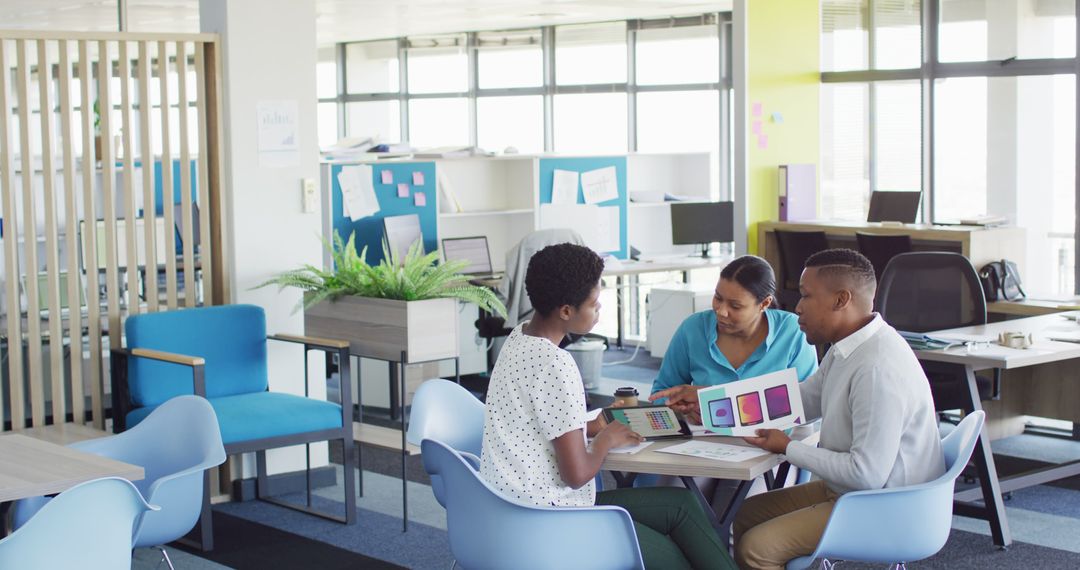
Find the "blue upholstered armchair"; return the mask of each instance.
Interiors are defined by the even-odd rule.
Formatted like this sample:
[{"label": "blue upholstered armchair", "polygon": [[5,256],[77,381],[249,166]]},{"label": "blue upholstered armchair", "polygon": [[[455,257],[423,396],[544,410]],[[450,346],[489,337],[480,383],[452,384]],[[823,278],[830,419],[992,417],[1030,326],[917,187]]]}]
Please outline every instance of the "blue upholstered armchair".
[{"label": "blue upholstered armchair", "polygon": [[[132,315],[125,324],[127,348],[112,350],[112,387],[114,430],[118,433],[139,423],[164,402],[176,396],[193,393],[207,398],[216,413],[226,454],[255,452],[257,468],[256,494],[258,498],[349,524],[356,523],[354,480],[355,452],[353,441],[348,342],[289,335],[267,335],[263,308],[252,305],[228,305]],[[314,442],[341,440],[343,448],[345,517],[338,517],[276,500],[268,496],[265,450]],[[339,354],[341,404],[309,397],[305,366],[305,396],[269,391],[267,371],[267,340],[299,343],[307,350],[335,351]]]}]

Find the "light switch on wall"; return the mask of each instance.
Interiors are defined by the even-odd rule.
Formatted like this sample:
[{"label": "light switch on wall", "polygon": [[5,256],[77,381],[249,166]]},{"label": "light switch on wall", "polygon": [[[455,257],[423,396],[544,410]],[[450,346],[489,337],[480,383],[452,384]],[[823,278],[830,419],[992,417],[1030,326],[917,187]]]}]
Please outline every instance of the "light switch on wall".
[{"label": "light switch on wall", "polygon": [[302,181],[302,211],[305,213],[313,213],[317,211],[318,207],[318,195],[316,185],[314,180],[310,178],[304,178]]}]

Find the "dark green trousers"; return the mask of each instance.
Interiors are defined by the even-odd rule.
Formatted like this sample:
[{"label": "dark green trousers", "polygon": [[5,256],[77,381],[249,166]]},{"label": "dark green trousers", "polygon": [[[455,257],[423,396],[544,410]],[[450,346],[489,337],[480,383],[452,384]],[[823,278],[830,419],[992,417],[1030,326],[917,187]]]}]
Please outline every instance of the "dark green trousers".
[{"label": "dark green trousers", "polygon": [[688,490],[682,488],[653,487],[618,489],[597,493],[596,505],[612,505],[625,508],[633,519],[645,566],[649,569],[736,569],[735,565],[707,518],[700,504]]}]

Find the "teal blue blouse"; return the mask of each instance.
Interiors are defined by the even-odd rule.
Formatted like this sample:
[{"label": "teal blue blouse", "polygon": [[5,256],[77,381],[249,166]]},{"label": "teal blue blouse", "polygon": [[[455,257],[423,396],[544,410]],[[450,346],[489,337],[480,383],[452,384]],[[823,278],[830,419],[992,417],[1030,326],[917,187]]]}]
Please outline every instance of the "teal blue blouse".
[{"label": "teal blue blouse", "polygon": [[711,310],[698,312],[685,319],[675,333],[665,354],[659,373],[652,386],[652,392],[683,384],[706,386],[717,385],[795,367],[800,382],[817,370],[817,359],[815,350],[806,340],[804,333],[799,328],[796,314],[770,308],[765,311],[769,330],[765,340],[739,368],[734,368],[715,344],[718,338],[716,314]]}]

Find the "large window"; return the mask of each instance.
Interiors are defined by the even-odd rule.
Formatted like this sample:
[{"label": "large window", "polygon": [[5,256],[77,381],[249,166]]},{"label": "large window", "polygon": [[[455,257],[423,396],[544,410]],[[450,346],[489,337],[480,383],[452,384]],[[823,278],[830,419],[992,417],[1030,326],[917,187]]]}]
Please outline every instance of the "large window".
[{"label": "large window", "polygon": [[491,152],[545,153],[712,152],[713,195],[718,198],[730,196],[731,172],[730,126],[732,121],[730,61],[722,61],[722,54],[730,54],[731,26],[728,14],[706,14],[688,17],[609,22],[412,37],[343,44],[320,48],[318,75],[320,145],[327,146],[341,137],[371,138],[384,143],[406,142],[415,148],[474,145]]},{"label": "large window", "polygon": [[[923,218],[936,224],[952,223],[986,214],[1000,216],[1027,231],[1023,281],[1030,296],[1053,296],[1075,293],[1076,224],[1076,3],[1033,0],[988,0],[897,2],[886,0],[822,0],[822,68],[821,163],[822,215],[844,219],[864,219],[869,190],[923,190]],[[924,34],[931,37],[938,50],[925,65],[921,55]],[[932,9],[939,17],[923,30],[921,10]]]}]

